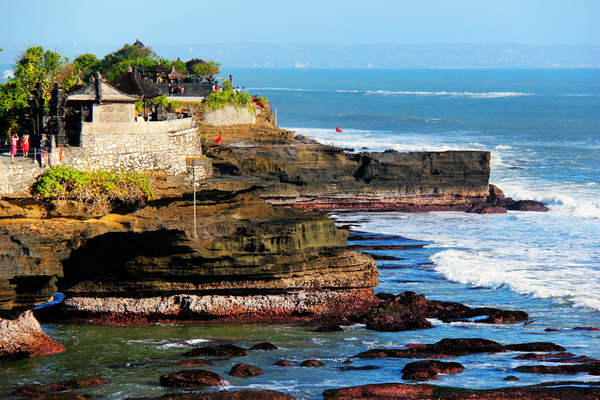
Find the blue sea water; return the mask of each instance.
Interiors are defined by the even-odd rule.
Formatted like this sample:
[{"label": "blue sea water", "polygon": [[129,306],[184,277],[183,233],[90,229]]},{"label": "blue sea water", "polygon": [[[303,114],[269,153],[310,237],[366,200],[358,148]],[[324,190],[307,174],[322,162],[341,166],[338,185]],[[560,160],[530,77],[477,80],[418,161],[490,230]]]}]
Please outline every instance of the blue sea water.
[{"label": "blue sea water", "polygon": [[[156,325],[124,328],[44,324],[44,328],[68,349],[64,354],[14,362],[0,362],[0,394],[8,393],[20,384],[57,381],[94,376],[107,377],[109,384],[86,390],[90,395],[113,399],[179,393],[159,386],[158,375],[183,369],[172,365],[193,345],[222,341],[247,347],[266,340],[281,347],[273,352],[251,352],[249,356],[216,362],[210,369],[232,382],[228,389],[267,388],[289,393],[300,399],[319,399],[324,389],[370,383],[402,382],[400,369],[411,360],[394,359],[345,361],[357,353],[376,347],[399,347],[411,343],[433,343],[445,337],[481,337],[506,344],[548,340],[563,345],[569,352],[600,359],[600,332],[572,328],[600,326],[600,70],[272,70],[248,69],[231,71],[236,85],[244,85],[250,92],[268,97],[277,111],[279,125],[325,142],[361,151],[392,149],[403,151],[467,149],[492,151],[492,182],[513,198],[542,200],[550,206],[549,213],[511,212],[506,214],[482,215],[455,212],[405,213],[368,213],[332,215],[342,224],[352,224],[355,231],[403,236],[383,244],[424,244],[422,249],[376,251],[401,258],[395,261],[378,261],[380,285],[374,290],[396,293],[411,289],[432,299],[457,301],[472,306],[487,306],[528,311],[532,324],[491,325],[466,322],[445,323],[433,321],[434,329],[399,332],[375,332],[358,325],[346,327],[344,332],[317,333],[300,326],[246,325]],[[490,355],[474,355],[455,359],[467,368],[461,374],[440,376],[436,384],[478,388],[514,386],[553,381],[600,381],[600,377],[578,374],[570,376],[515,373],[514,366],[538,363],[514,359],[515,351]],[[228,377],[229,368],[240,361],[263,367],[265,374],[254,378]],[[298,361],[316,357],[326,364],[324,368],[276,367],[272,364],[282,358]],[[378,367],[372,370],[341,371],[346,365]],[[518,382],[503,381],[508,374],[518,376]]]}]

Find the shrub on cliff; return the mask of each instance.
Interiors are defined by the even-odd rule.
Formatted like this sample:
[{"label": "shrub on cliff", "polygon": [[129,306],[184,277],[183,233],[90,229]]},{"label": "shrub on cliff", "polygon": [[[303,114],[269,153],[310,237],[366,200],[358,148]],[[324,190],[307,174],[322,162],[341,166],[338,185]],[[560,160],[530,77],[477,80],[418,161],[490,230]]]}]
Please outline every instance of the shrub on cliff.
[{"label": "shrub on cliff", "polygon": [[141,205],[151,198],[153,194],[146,176],[134,171],[119,170],[111,171],[98,170],[90,172],[81,171],[65,166],[58,166],[47,170],[37,178],[32,187],[31,192],[35,198],[45,200],[75,200],[84,204],[93,211],[100,212],[108,212],[114,204],[119,203],[134,205]]}]

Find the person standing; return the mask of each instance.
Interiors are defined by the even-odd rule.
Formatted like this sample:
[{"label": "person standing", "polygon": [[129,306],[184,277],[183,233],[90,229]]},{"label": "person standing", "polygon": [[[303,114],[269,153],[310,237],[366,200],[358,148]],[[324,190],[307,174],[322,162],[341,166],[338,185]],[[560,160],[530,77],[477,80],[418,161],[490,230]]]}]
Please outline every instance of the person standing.
[{"label": "person standing", "polygon": [[9,139],[9,141],[11,156],[11,163],[14,164],[15,162],[15,158],[14,158],[17,153],[17,143],[19,139],[17,134],[15,133],[14,135],[13,133]]},{"label": "person standing", "polygon": [[24,158],[28,157],[29,145],[29,135],[28,133],[24,133],[21,139],[21,144],[20,144],[23,151],[23,156]]}]

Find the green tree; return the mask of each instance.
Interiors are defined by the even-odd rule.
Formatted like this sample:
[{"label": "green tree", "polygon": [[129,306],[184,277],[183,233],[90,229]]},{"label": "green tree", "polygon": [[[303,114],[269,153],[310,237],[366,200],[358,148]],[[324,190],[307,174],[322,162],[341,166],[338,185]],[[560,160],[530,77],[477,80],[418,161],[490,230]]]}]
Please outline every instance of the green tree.
[{"label": "green tree", "polygon": [[213,61],[207,61],[209,62],[196,64],[193,69],[193,73],[198,76],[202,77],[208,80],[214,79],[214,76],[220,72],[220,68],[221,64],[217,62]]},{"label": "green tree", "polygon": [[100,71],[106,76],[110,75],[119,76],[112,71],[117,67],[122,66],[124,61],[130,61],[133,67],[136,60],[143,58],[157,59],[158,58],[156,54],[151,48],[146,46],[140,47],[133,45],[125,44],[122,48],[112,53],[106,55],[100,62]]},{"label": "green tree", "polygon": [[184,62],[183,63],[180,59],[176,59],[171,62],[172,66],[174,67],[176,71],[183,74],[187,74],[188,72],[187,68]]},{"label": "green tree", "polygon": [[68,64],[68,59],[56,53],[36,45],[35,47],[29,47],[17,62],[15,69],[14,77],[4,84],[0,85],[0,137],[5,137],[12,129],[21,129],[29,107],[29,99],[31,91],[37,83],[41,84],[46,105],[51,96],[51,90],[56,82],[64,89],[68,89],[75,83],[76,75],[76,69],[72,64]]},{"label": "green tree", "polygon": [[100,60],[93,54],[89,53],[85,53],[75,58],[74,63],[81,73],[83,79],[87,81],[90,76],[97,70],[99,69],[100,64]]}]

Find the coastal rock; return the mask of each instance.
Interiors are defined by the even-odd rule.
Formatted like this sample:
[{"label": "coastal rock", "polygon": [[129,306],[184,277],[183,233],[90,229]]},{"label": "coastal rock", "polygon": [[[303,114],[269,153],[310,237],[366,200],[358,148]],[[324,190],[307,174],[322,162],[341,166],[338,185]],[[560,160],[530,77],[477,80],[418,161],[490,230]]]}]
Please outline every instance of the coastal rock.
[{"label": "coastal rock", "polygon": [[264,370],[256,366],[251,365],[242,363],[233,366],[228,374],[232,376],[243,377],[251,377],[260,375],[264,374]]},{"label": "coastal rock", "polygon": [[[78,379],[62,383],[32,384],[23,386],[16,390],[13,394],[17,396],[25,396],[29,398],[44,399],[85,399],[85,397],[71,391],[74,390],[89,387],[96,387],[107,383],[108,381],[102,378],[92,377],[94,378]],[[52,393],[54,392],[61,392],[59,393]]]},{"label": "coastal rock", "polygon": [[490,340],[475,338],[460,338],[456,339],[444,339],[434,344],[427,344],[420,346],[415,346],[403,349],[372,349],[358,354],[353,357],[360,358],[435,358],[446,358],[481,353],[495,353],[503,351],[503,346],[496,342]]},{"label": "coastal rock", "polygon": [[317,360],[316,360],[310,359],[312,360],[306,360],[302,362],[301,363],[300,365],[304,367],[323,367],[325,364]]},{"label": "coastal rock", "polygon": [[278,347],[272,344],[267,342],[263,342],[263,343],[256,344],[251,347],[250,350],[264,350],[262,351],[276,350],[279,348]]},{"label": "coastal rock", "polygon": [[505,350],[515,351],[530,352],[561,352],[565,351],[565,348],[559,345],[549,342],[530,342],[532,343],[511,344],[504,346]]},{"label": "coastal rock", "polygon": [[529,200],[522,200],[520,201],[516,201],[506,207],[510,210],[523,211],[527,211],[546,212],[550,209],[542,203],[537,201]]},{"label": "coastal rock", "polygon": [[191,367],[197,367],[212,366],[213,364],[214,363],[208,360],[196,359],[191,359],[187,360],[182,360],[172,365],[174,366]]},{"label": "coastal rock", "polygon": [[519,379],[519,378],[513,375],[508,375],[510,376],[506,376],[503,380],[508,381],[518,381]]},{"label": "coastal rock", "polygon": [[226,380],[220,376],[212,372],[204,370],[197,369],[195,370],[185,370],[160,376],[160,385],[168,387],[183,387],[206,386],[222,386],[228,384]]},{"label": "coastal rock", "polygon": [[438,378],[438,374],[453,374],[458,373],[464,370],[464,366],[456,362],[444,362],[433,360],[425,360],[408,363],[401,371],[403,373],[402,379],[407,380],[422,381],[436,379]]},{"label": "coastal rock", "polygon": [[292,361],[284,360],[280,360],[274,363],[275,366],[290,366],[297,365],[297,363]]},{"label": "coastal rock", "polygon": [[547,374],[573,374],[586,372],[592,375],[600,376],[600,362],[595,362],[579,364],[556,365],[550,366],[546,365],[520,366],[515,368],[515,371],[528,373]]},{"label": "coastal rock", "polygon": [[514,357],[514,359],[529,360],[539,360],[547,362],[566,363],[585,363],[596,362],[600,361],[600,360],[593,359],[587,356],[577,356],[572,353],[566,352],[560,353],[547,353],[543,354],[537,353],[528,353],[520,355]]},{"label": "coastal rock", "polygon": [[382,331],[397,331],[432,328],[432,324],[424,318],[414,314],[405,306],[393,301],[382,303],[367,314],[363,321],[366,325],[367,329]]},{"label": "coastal rock", "polygon": [[471,389],[441,387],[425,384],[416,385],[396,383],[373,384],[335,389],[324,390],[323,394],[324,400],[403,400],[414,399],[437,400],[501,400],[514,399],[543,400],[597,400],[600,395],[600,388],[591,386],[586,387],[565,385],[560,383],[550,382],[546,384],[529,386],[479,390]]},{"label": "coastal rock", "polygon": [[344,330],[338,325],[336,324],[329,324],[327,325],[322,325],[318,327],[313,331],[317,332],[339,332]]},{"label": "coastal rock", "polygon": [[60,353],[65,351],[64,346],[56,342],[43,332],[40,325],[33,315],[32,311],[25,311],[17,316],[16,319],[0,318],[0,360],[5,359],[9,359],[32,358],[36,356]]},{"label": "coastal rock", "polygon": [[471,308],[460,303],[431,300],[426,299],[425,295],[410,291],[402,293],[394,298],[393,301],[406,306],[414,314],[422,316],[424,318],[433,318],[441,320],[444,322],[461,321],[462,320],[479,323],[493,323],[497,324],[521,322],[528,320],[528,314],[522,311],[514,310],[504,310],[486,307],[482,308]]},{"label": "coastal rock", "polygon": [[184,353],[183,352],[183,356],[188,357],[202,356],[223,357],[234,357],[245,356],[249,353],[247,350],[238,346],[231,344],[223,344],[221,345],[215,345],[205,346],[193,349]]},{"label": "coastal rock", "polygon": [[246,390],[222,390],[217,392],[203,393],[170,394],[159,397],[130,398],[126,400],[295,400],[295,398],[282,392],[267,390],[248,389]]}]

